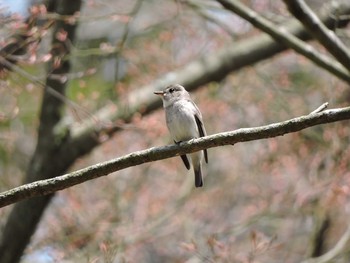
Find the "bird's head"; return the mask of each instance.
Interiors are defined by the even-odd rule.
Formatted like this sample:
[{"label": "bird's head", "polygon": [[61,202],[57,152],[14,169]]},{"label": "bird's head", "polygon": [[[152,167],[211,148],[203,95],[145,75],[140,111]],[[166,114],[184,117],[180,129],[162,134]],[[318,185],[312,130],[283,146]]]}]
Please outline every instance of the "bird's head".
[{"label": "bird's head", "polygon": [[167,87],[165,90],[161,91],[155,91],[154,94],[161,96],[162,99],[164,103],[164,106],[166,106],[180,99],[185,99],[189,98],[189,94],[184,87],[178,84],[174,84]]}]

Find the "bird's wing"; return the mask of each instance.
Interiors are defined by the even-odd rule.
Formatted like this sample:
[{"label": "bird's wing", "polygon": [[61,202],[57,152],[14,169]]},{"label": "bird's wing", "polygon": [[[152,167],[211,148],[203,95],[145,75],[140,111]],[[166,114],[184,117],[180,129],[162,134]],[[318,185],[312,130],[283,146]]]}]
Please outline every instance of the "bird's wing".
[{"label": "bird's wing", "polygon": [[[196,114],[194,115],[198,129],[199,133],[199,136],[202,137],[206,136],[206,131],[204,125],[202,121],[202,117],[200,112],[196,105],[194,105],[197,110]],[[206,163],[208,163],[208,158],[207,149],[204,149],[204,158]]]}]

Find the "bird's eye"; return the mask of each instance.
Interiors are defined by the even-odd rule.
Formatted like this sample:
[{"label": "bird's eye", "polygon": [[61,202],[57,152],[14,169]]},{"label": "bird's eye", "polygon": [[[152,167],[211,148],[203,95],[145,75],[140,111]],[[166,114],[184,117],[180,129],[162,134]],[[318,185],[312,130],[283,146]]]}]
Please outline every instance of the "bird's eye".
[{"label": "bird's eye", "polygon": [[174,88],[170,88],[169,91],[171,93],[172,93],[176,90]]}]

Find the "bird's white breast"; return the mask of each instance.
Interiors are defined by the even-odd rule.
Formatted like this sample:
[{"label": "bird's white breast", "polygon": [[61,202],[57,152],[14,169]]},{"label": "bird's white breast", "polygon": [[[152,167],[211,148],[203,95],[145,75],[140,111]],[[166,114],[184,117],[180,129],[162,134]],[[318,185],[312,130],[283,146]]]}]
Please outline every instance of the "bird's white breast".
[{"label": "bird's white breast", "polygon": [[188,140],[193,138],[197,138],[199,133],[198,130],[194,115],[195,113],[195,109],[193,105],[190,101],[186,100],[179,100],[170,105],[165,108],[166,112],[166,119],[168,128],[173,138],[176,142]]}]

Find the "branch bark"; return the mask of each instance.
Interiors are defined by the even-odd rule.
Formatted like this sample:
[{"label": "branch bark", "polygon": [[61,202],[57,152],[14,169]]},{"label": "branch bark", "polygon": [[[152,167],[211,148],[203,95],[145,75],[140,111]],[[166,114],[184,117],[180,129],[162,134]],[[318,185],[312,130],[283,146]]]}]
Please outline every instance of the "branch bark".
[{"label": "branch bark", "polygon": [[350,83],[350,75],[349,71],[345,68],[337,61],[319,52],[314,48],[310,45],[299,39],[291,34],[282,26],[276,27],[276,25],[271,22],[258,14],[254,11],[238,1],[234,0],[217,0],[223,7],[235,13],[251,23],[253,25],[263,31],[267,33],[276,40],[281,42],[309,59],[317,65],[327,70],[341,79],[349,83]]},{"label": "branch bark", "polygon": [[264,126],[251,128],[244,128],[233,131],[220,133],[184,142],[179,145],[174,145],[152,148],[136,152],[105,162],[90,166],[74,172],[50,179],[43,180],[23,185],[0,194],[0,207],[2,207],[29,198],[47,195],[72,186],[130,167],[146,163],[164,159],[205,149],[227,145],[233,145],[239,142],[244,142],[275,137],[299,131],[316,125],[330,123],[338,121],[350,119],[350,107],[342,108],[332,109],[295,118],[285,121]]},{"label": "branch bark", "polygon": [[334,32],[328,29],[322,22],[319,18],[308,6],[303,0],[283,0],[287,6],[289,10],[308,30],[311,35],[316,39],[350,72],[350,51],[344,44],[337,36]]}]

